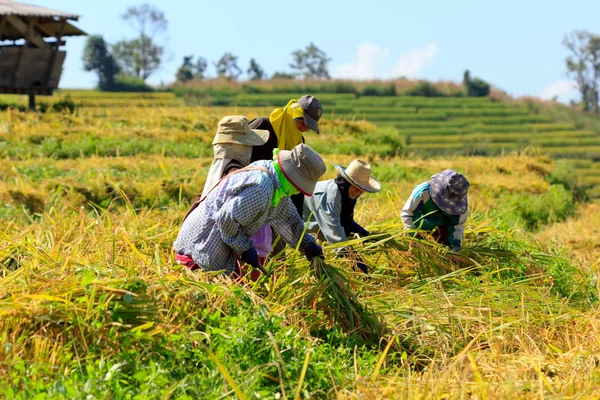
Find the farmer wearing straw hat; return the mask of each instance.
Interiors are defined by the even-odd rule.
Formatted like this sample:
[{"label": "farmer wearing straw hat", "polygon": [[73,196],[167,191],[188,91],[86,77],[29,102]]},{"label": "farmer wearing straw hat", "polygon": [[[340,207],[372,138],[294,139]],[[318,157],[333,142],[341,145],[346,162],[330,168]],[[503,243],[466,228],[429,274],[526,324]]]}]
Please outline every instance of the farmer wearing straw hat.
[{"label": "farmer wearing straw hat", "polygon": [[[269,117],[260,117],[250,121],[249,125],[252,129],[269,130],[269,136],[267,141],[264,145],[255,147],[253,149],[251,161],[266,160],[270,160],[274,149],[278,148],[282,150],[291,150],[300,143],[304,143],[303,134],[310,130],[320,133],[318,122],[322,116],[323,110],[321,105],[315,97],[309,95],[305,95],[298,99],[291,99],[284,108],[277,108],[271,113]],[[302,216],[303,199],[302,193],[292,196],[292,200],[298,212]]]},{"label": "farmer wearing straw hat", "polygon": [[[214,158],[208,173],[202,194],[198,197],[197,202],[208,194],[223,177],[250,164],[251,155],[253,146],[263,145],[267,140],[269,132],[262,130],[253,130],[249,128],[247,117],[238,115],[231,115],[223,118],[219,123],[213,142]],[[259,256],[260,265],[264,265],[265,259],[271,250],[272,235],[270,225],[265,225],[251,238]],[[260,270],[253,269],[249,275],[254,282],[260,277]],[[238,271],[241,275],[241,265],[237,265]]]},{"label": "farmer wearing straw hat", "polygon": [[401,214],[405,227],[412,230],[417,229],[427,231],[434,231],[433,234],[437,241],[451,247],[453,251],[460,251],[462,241],[464,234],[464,224],[467,220],[468,202],[467,196],[470,183],[463,175],[451,169],[447,169],[433,176],[430,180],[415,187],[410,197],[404,206]]},{"label": "farmer wearing straw hat", "polygon": [[297,245],[308,259],[323,255],[322,249],[310,235],[303,235],[304,225],[288,196],[297,193],[302,193],[307,196],[311,196],[317,182],[326,170],[324,162],[316,152],[304,144],[300,144],[292,150],[276,150],[272,161],[258,161],[225,177],[210,191],[188,215],[183,223],[173,247],[176,253],[178,261],[192,269],[201,268],[208,271],[223,271],[230,276],[235,271],[236,255],[254,268],[260,268],[257,251],[251,238],[262,227],[268,224],[292,247]]},{"label": "farmer wearing straw hat", "polygon": [[[380,191],[380,184],[371,174],[371,166],[364,161],[356,159],[352,161],[347,168],[334,164],[339,176],[333,179],[317,183],[313,196],[304,200],[304,218],[308,223],[307,232],[317,233],[322,240],[326,240],[330,244],[347,241],[350,234],[355,233],[362,237],[368,236],[369,232],[357,223],[354,219],[354,210],[359,196],[365,192],[374,193]],[[357,260],[357,267],[367,274],[368,269],[364,262],[357,256],[351,248],[344,248],[340,254],[351,253]]]},{"label": "farmer wearing straw hat", "polygon": [[234,170],[243,168],[250,164],[252,151],[253,146],[259,146],[265,144],[269,136],[269,132],[265,130],[251,129],[245,116],[235,115],[225,117],[219,121],[217,130],[213,142],[214,158],[208,173],[204,188],[201,197],[205,196],[218,182],[221,178]]}]

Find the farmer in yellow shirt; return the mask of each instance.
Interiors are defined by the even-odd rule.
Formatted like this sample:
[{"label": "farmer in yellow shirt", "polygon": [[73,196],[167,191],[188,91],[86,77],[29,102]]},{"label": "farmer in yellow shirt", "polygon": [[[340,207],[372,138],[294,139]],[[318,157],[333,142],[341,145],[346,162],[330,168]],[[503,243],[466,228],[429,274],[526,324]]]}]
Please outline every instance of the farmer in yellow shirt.
[{"label": "farmer in yellow shirt", "polygon": [[[323,114],[322,106],[314,96],[306,95],[297,100],[291,99],[285,107],[276,109],[271,113],[269,117],[260,117],[250,121],[249,126],[252,129],[265,130],[269,131],[269,137],[267,141],[264,145],[253,147],[251,162],[262,160],[271,160],[273,156],[273,151],[276,147],[282,150],[292,150],[295,146],[304,142],[303,133],[312,130],[319,134],[319,129],[318,122]],[[303,214],[303,207],[304,197],[301,193],[290,197],[300,216]]]}]

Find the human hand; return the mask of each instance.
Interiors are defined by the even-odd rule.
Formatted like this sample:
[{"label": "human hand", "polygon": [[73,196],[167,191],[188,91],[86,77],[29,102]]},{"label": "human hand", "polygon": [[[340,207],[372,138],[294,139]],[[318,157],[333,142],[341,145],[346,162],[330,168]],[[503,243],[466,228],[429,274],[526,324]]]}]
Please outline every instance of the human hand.
[{"label": "human hand", "polygon": [[251,248],[247,250],[242,253],[240,258],[245,262],[254,268],[259,268],[260,266],[258,257],[258,253],[254,247],[251,247]]},{"label": "human hand", "polygon": [[306,257],[310,262],[314,257],[324,257],[323,251],[321,247],[317,244],[313,242],[309,244],[309,245],[305,247],[304,252],[304,253]]},{"label": "human hand", "polygon": [[361,260],[359,261],[357,261],[356,265],[363,273],[368,274],[368,266]]},{"label": "human hand", "polygon": [[370,235],[370,233],[365,229],[357,223],[354,221],[351,227],[351,231],[359,235],[359,237],[366,237]]},{"label": "human hand", "polygon": [[365,229],[359,225],[358,224],[356,232],[361,238],[366,237],[370,235],[370,232]]}]

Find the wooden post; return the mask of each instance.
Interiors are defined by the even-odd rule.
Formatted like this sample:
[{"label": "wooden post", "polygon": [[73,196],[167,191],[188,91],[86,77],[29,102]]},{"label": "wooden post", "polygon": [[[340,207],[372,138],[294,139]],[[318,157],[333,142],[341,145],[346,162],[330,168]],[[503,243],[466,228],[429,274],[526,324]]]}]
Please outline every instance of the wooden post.
[{"label": "wooden post", "polygon": [[0,41],[4,40],[3,39],[3,35],[6,23],[6,16],[2,16],[0,20]]},{"label": "wooden post", "polygon": [[61,44],[62,36],[64,33],[67,21],[66,18],[62,18],[59,32],[56,38],[56,44],[50,57],[49,62],[44,79],[44,87],[48,89],[54,66],[55,62],[58,51]]},{"label": "wooden post", "polygon": [[30,93],[28,96],[29,96],[29,109],[31,110],[35,110],[36,106],[35,101],[35,94]]},{"label": "wooden post", "polygon": [[30,43],[30,38],[33,27],[33,19],[29,19],[28,25],[25,37],[25,41],[24,45],[20,48],[14,72],[13,73],[13,84],[16,88],[18,82],[19,74],[22,62],[23,54],[26,50]]}]

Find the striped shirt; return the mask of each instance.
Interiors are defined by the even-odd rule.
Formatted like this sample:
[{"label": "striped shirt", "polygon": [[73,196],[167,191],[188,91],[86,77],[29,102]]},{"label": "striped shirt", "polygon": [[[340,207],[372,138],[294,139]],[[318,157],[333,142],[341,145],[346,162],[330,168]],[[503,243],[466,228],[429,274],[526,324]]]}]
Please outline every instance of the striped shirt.
[{"label": "striped shirt", "polygon": [[247,171],[235,174],[222,181],[184,221],[174,245],[174,250],[178,253],[191,256],[196,264],[209,271],[223,270],[229,275],[235,268],[236,254],[240,254],[253,247],[251,237],[262,227],[267,224],[271,225],[287,244],[294,248],[301,239],[299,248],[303,248],[316,240],[310,235],[303,236],[304,224],[289,197],[281,200],[275,208],[270,206],[274,191],[281,186],[271,161],[262,161],[250,164],[267,168],[270,173],[258,170]]}]

